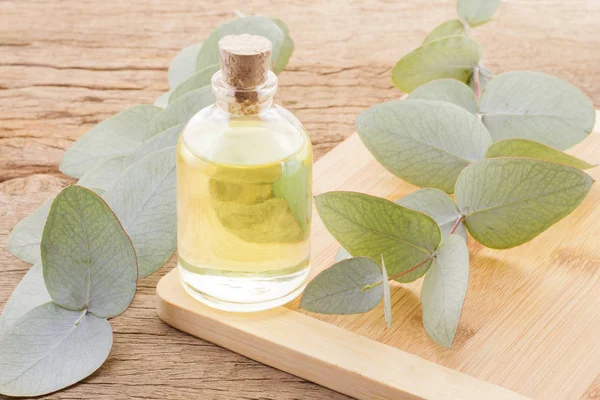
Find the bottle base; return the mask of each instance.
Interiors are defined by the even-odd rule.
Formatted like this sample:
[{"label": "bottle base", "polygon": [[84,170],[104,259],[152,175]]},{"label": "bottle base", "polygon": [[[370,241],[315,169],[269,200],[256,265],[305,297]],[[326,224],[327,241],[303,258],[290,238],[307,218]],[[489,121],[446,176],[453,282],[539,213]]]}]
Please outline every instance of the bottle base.
[{"label": "bottle base", "polygon": [[306,285],[309,271],[309,266],[301,270],[287,275],[267,276],[212,275],[208,274],[204,275],[190,272],[184,267],[178,264],[180,280],[187,293],[200,302],[213,308],[231,312],[254,312],[274,308],[289,302],[301,294]]}]

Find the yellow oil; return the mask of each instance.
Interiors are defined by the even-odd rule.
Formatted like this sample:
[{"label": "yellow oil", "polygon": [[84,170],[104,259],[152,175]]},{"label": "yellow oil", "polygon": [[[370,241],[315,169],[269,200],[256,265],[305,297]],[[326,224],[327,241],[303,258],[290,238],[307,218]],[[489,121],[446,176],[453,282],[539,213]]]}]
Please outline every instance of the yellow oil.
[{"label": "yellow oil", "polygon": [[259,302],[263,292],[269,291],[268,286],[279,285],[274,295],[287,291],[286,280],[297,285],[298,273],[308,272],[310,250],[312,151],[308,137],[297,134],[286,125],[265,127],[257,120],[240,119],[218,134],[199,134],[187,128],[177,146],[178,251],[180,274],[188,288],[209,297],[231,302]]}]

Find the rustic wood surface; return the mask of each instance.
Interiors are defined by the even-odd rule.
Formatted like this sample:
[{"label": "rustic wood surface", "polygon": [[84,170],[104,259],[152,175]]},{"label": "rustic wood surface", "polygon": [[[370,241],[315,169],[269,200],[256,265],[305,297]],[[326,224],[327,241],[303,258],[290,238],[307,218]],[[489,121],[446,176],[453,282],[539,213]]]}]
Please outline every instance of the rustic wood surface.
[{"label": "rustic wood surface", "polygon": [[[65,0],[2,0],[0,8],[0,309],[29,266],[10,255],[6,249],[8,235],[17,222],[73,180],[59,173],[57,167],[64,150],[94,124],[123,109],[138,103],[150,103],[167,89],[166,71],[171,59],[184,46],[203,39],[214,27],[233,18],[233,10],[284,18],[297,45],[287,70],[280,77],[279,102],[296,114],[309,130],[318,158],[352,133],[355,115],[371,105],[401,96],[391,83],[391,68],[402,55],[414,48],[435,25],[454,16],[454,0],[336,1],[296,0],[277,2],[258,0],[226,0],[215,2],[192,0],[169,1]],[[141,282],[132,307],[111,322],[115,332],[114,347],[108,360],[100,370],[81,384],[47,397],[103,399],[140,398],[173,399],[183,398],[232,399],[343,399],[347,397],[260,364],[177,331],[165,325],[155,316],[154,289],[158,279],[172,268],[173,263]],[[472,32],[484,48],[486,65],[494,72],[529,68],[553,74],[578,85],[600,109],[600,38],[597,28],[600,18],[599,0],[510,0],[502,4],[494,21]]]}]

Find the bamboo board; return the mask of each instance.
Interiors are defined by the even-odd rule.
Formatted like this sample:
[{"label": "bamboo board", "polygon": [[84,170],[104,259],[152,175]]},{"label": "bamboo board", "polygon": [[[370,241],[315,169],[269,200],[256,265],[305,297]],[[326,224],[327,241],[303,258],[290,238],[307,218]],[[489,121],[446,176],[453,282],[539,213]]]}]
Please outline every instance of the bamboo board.
[{"label": "bamboo board", "polygon": [[[160,318],[174,327],[264,363],[360,399],[553,399],[600,399],[600,206],[600,184],[596,182],[587,198],[577,210],[531,242],[514,249],[500,251],[485,248],[470,238],[471,269],[469,287],[460,326],[452,349],[444,349],[428,339],[422,327],[419,300],[420,281],[408,285],[392,284],[393,324],[391,329],[386,328],[381,305],[366,314],[352,316],[326,316],[306,313],[298,308],[298,300],[273,310],[250,314],[234,314],[211,309],[193,300],[180,286],[176,269],[166,275],[157,285],[157,305]],[[394,200],[417,189],[388,172],[375,161],[355,133],[315,164],[314,194],[335,190],[360,191]],[[312,268],[311,278],[331,265],[339,246],[326,230],[314,211]],[[600,135],[593,134],[569,152],[593,164],[600,164]],[[600,180],[600,166],[587,171],[596,181]],[[593,131],[600,132],[598,123]]]}]

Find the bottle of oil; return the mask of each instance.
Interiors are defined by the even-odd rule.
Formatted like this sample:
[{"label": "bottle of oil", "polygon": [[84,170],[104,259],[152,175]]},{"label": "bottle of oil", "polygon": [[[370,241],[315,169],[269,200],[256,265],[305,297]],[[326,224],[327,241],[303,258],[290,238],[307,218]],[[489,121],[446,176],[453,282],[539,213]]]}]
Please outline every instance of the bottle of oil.
[{"label": "bottle of oil", "polygon": [[270,70],[271,42],[258,35],[225,36],[219,43],[221,70],[212,77],[212,88],[217,100],[215,104],[202,110],[192,118],[182,133],[177,150],[178,264],[182,285],[196,299],[215,308],[231,311],[258,311],[284,304],[300,294],[306,283],[310,262],[312,151],[310,140],[300,122],[285,109],[272,103],[277,87],[277,77]]}]

